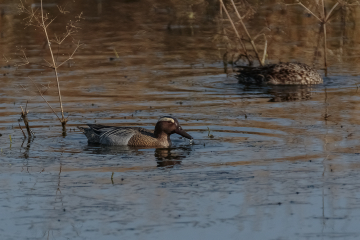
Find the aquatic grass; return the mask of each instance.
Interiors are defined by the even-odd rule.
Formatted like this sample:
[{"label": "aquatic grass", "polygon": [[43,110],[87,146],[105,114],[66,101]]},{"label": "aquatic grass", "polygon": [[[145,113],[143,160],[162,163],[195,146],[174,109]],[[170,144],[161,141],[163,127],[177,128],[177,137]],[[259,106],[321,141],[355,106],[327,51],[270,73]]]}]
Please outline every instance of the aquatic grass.
[{"label": "aquatic grass", "polygon": [[[28,77],[32,85],[36,87],[38,93],[47,104],[62,125],[62,131],[65,136],[66,134],[66,125],[68,121],[68,117],[65,117],[59,77],[59,68],[69,61],[72,60],[74,55],[83,44],[78,41],[71,41],[75,46],[72,52],[68,54],[67,58],[59,62],[59,54],[61,46],[70,36],[77,32],[78,27],[70,20],[66,25],[66,32],[61,35],[61,37],[55,34],[53,38],[50,38],[49,27],[58,16],[50,17],[49,14],[44,12],[43,4],[43,0],[40,1],[40,7],[38,8],[32,6],[26,7],[22,0],[20,0],[18,7],[20,14],[24,14],[27,16],[23,19],[26,27],[35,27],[35,30],[39,28],[46,40],[46,46],[48,47],[50,60],[43,59],[45,64],[40,66],[51,69],[53,72],[57,90],[58,101],[61,115],[60,117],[44,96],[42,91],[39,88],[37,83],[29,76]],[[31,64],[25,54],[25,49],[21,49],[22,55],[22,61],[15,65],[17,68]],[[66,8],[58,6],[59,12],[64,15],[70,13],[64,9]],[[75,22],[79,22],[82,18],[82,12],[76,18]],[[22,110],[22,118],[26,119],[27,112]],[[55,48],[57,48],[57,53],[55,53]],[[25,125],[27,124],[24,119]],[[28,135],[30,136],[29,130]]]},{"label": "aquatic grass", "polygon": [[114,174],[114,172],[112,172],[111,179],[112,184],[114,184],[113,178]]},{"label": "aquatic grass", "polygon": [[116,57],[116,58],[120,58],[115,48],[113,48],[114,53]]}]

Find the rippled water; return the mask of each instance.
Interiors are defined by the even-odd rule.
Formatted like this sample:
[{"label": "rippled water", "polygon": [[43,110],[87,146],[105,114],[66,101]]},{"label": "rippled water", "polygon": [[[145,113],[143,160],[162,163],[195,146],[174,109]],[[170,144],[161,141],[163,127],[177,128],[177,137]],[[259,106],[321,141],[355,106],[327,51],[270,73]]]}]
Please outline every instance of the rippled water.
[{"label": "rippled water", "polygon": [[[11,62],[3,61],[0,70],[2,86],[0,90],[0,235],[2,239],[237,239],[358,239],[360,232],[358,227],[360,196],[357,190],[360,186],[359,111],[358,73],[360,69],[357,24],[359,9],[347,10],[347,26],[341,26],[341,10],[328,25],[329,71],[323,85],[307,87],[243,86],[236,81],[230,63],[225,70],[223,65],[224,44],[214,41],[217,30],[215,19],[218,13],[218,3],[211,1],[78,1],[59,1],[59,5],[67,7],[72,12],[53,23],[51,31],[63,31],[65,20],[83,12],[78,32],[74,37],[86,44],[70,62],[59,71],[66,115],[70,114],[67,136],[63,137],[57,120],[29,83],[28,75],[43,85],[51,84],[46,97],[53,106],[57,106],[56,90],[51,71],[35,64],[16,69],[13,64],[20,56],[16,48],[24,47],[30,61],[43,64],[48,55],[43,36],[31,27],[24,29],[23,16],[16,14],[16,3],[9,1],[0,4],[0,50]],[[262,29],[266,24],[270,25],[268,62],[289,61],[300,61],[312,64],[319,24],[298,7],[286,7],[273,1],[253,4],[259,13],[248,23],[254,33]],[[174,147],[166,149],[115,147],[88,145],[86,137],[76,129],[77,125],[89,123],[115,124],[119,126],[139,126],[152,129],[160,115],[175,115],[184,129],[195,138],[193,145],[173,134]],[[29,120],[36,137],[32,140],[24,139],[18,125],[20,107],[25,105],[28,100]],[[73,49],[73,44],[67,42],[59,52],[66,54]],[[45,7],[52,14],[57,14],[56,5],[49,1]],[[317,68],[322,68],[322,56],[314,61]]]}]

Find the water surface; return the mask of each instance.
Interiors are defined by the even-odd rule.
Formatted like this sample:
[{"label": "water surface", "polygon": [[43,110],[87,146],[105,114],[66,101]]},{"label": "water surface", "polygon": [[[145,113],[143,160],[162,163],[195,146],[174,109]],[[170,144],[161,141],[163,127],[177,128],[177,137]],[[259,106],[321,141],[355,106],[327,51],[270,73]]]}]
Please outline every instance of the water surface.
[{"label": "water surface", "polygon": [[[66,116],[70,115],[67,135],[63,137],[57,120],[29,82],[28,75],[38,83],[51,88],[44,95],[57,110],[56,86],[51,70],[40,66],[49,57],[43,35],[31,27],[24,28],[24,15],[18,15],[14,1],[4,1],[1,5],[0,32],[0,50],[11,62],[3,61],[0,70],[2,86],[0,90],[0,233],[1,239],[157,239],[240,239],[358,239],[360,233],[357,224],[359,220],[360,189],[359,111],[360,101],[358,88],[359,56],[357,23],[359,8],[338,11],[328,26],[329,69],[323,85],[308,87],[245,86],[237,83],[230,63],[225,70],[223,62],[227,43],[216,41],[219,30],[216,20],[219,4],[214,1],[99,1],[57,1],[60,6],[66,6],[70,13],[57,19],[49,29],[51,33],[64,31],[66,22],[83,12],[78,31],[73,37],[85,44],[70,62],[60,69],[61,86]],[[319,69],[323,67],[322,48],[316,49],[319,24],[298,6],[286,7],[273,1],[254,3],[257,14],[247,22],[253,35],[267,25],[271,30],[269,34],[268,62],[299,61],[314,65]],[[177,117],[185,130],[195,138],[194,144],[173,134],[174,147],[166,149],[114,147],[88,145],[86,137],[76,129],[77,125],[89,123],[113,124],[120,126],[139,126],[152,129],[160,116],[170,114]],[[29,120],[36,137],[30,141],[24,138],[19,128],[20,106],[25,106],[28,100]],[[27,57],[35,64],[14,68],[14,61],[19,61],[21,47],[26,49]],[[58,7],[49,0],[44,8],[54,15],[58,15]],[[74,45],[69,41],[58,51],[65,56],[73,49]],[[345,16],[347,20],[345,27],[341,19]],[[314,50],[318,54],[314,62]]]}]

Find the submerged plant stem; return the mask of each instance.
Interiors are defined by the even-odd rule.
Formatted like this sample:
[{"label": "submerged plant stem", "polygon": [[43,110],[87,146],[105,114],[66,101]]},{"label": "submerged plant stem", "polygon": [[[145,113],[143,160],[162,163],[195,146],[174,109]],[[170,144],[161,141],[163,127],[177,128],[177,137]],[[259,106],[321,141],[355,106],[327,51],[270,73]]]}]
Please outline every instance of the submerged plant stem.
[{"label": "submerged plant stem", "polygon": [[[28,114],[27,107],[27,103],[25,109],[25,110],[21,107],[22,112],[21,113],[21,118],[23,119],[28,135],[28,136],[30,139],[32,135],[32,131],[31,131],[27,115]],[[25,133],[22,131],[24,135],[26,137]],[[19,125],[21,129],[22,130],[22,129],[20,125],[19,123]]]}]

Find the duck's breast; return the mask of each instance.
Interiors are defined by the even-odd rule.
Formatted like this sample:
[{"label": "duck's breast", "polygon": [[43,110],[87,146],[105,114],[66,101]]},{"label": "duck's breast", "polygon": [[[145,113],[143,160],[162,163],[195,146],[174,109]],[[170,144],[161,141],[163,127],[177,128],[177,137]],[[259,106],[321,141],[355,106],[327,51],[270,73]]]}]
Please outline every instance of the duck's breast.
[{"label": "duck's breast", "polygon": [[133,146],[150,147],[167,147],[172,144],[170,143],[172,142],[161,142],[156,139],[152,133],[144,132],[139,132],[131,137],[128,143],[129,146]]}]

